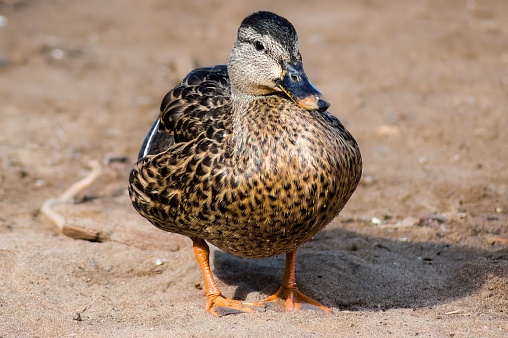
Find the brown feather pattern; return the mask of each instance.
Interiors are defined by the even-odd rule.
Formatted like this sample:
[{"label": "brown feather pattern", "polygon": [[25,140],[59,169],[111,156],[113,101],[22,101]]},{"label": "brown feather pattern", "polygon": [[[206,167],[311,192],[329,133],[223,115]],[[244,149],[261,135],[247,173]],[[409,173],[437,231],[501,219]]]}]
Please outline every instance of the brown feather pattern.
[{"label": "brown feather pattern", "polygon": [[268,257],[293,250],[307,241],[330,222],[342,209],[356,188],[361,176],[362,162],[358,144],[337,118],[327,112],[305,110],[280,93],[261,96],[239,107],[231,103],[230,81],[226,65],[195,69],[180,84],[167,94],[162,103],[158,129],[145,156],[138,160],[131,171],[129,189],[133,205],[139,213],[160,229],[196,238],[203,238],[226,252],[243,257]]}]

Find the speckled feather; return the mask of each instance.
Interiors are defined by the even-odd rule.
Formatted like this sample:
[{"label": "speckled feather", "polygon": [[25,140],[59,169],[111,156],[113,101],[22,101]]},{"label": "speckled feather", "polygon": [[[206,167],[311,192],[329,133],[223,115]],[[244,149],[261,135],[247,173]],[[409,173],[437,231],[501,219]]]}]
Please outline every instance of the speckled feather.
[{"label": "speckled feather", "polygon": [[[326,112],[304,110],[285,97],[277,94],[260,97],[251,103],[247,113],[237,117],[230,103],[229,80],[226,65],[194,70],[174,89],[167,94],[162,103],[157,136],[145,157],[139,159],[131,172],[129,189],[133,203],[138,212],[159,228],[191,237],[203,238],[225,251],[241,257],[266,257],[280,254],[296,248],[310,239],[339,213],[356,188],[361,175],[361,158],[357,143],[336,117]],[[241,128],[234,129],[234,121],[238,121]]]},{"label": "speckled feather", "polygon": [[[161,106],[161,114],[148,134],[130,176],[129,192],[134,206],[139,213],[159,228],[188,236],[194,240],[205,239],[226,252],[243,257],[266,257],[292,251],[310,239],[339,213],[358,185],[362,169],[361,156],[357,143],[336,117],[325,111],[327,103],[310,108],[320,93],[309,84],[303,72],[298,73],[301,61],[295,28],[285,19],[270,12],[256,12],[242,22],[228,64],[194,70],[176,87],[166,95]],[[308,84],[310,103],[299,104],[278,86],[289,70],[295,76],[284,80],[285,85],[291,86]]]}]

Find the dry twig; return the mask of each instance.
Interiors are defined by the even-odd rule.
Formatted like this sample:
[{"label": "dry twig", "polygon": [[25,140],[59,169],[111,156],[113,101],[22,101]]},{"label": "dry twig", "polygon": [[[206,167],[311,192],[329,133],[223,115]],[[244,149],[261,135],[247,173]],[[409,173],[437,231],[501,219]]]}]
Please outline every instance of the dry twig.
[{"label": "dry twig", "polygon": [[88,187],[95,181],[102,171],[100,164],[96,161],[93,161],[89,164],[92,170],[86,177],[75,183],[70,187],[60,196],[56,198],[47,199],[43,204],[41,208],[41,213],[45,215],[57,226],[60,231],[69,237],[97,241],[103,241],[107,239],[102,232],[98,232],[67,224],[64,216],[54,210],[53,208],[58,205],[71,203],[76,196],[77,195]]}]

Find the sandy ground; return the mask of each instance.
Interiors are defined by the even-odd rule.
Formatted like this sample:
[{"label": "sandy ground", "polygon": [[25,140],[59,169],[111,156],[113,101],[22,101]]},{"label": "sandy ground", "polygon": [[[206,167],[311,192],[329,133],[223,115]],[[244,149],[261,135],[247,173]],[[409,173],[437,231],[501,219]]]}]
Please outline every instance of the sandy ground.
[{"label": "sandy ground", "polygon": [[[507,1],[259,1],[253,2],[147,0],[78,1],[2,0],[0,4],[0,265],[0,337],[10,337],[434,337],[508,337],[508,15]],[[332,103],[331,109],[357,138],[365,161],[363,182],[340,216],[299,251],[297,274],[301,289],[333,310],[332,315],[309,310],[284,314],[273,310],[216,318],[205,312],[201,277],[188,239],[157,230],[133,210],[126,191],[128,173],[165,93],[193,67],[225,63],[243,17],[258,9],[272,10],[288,18],[297,27],[307,75]],[[276,291],[283,275],[284,257],[259,260],[239,259],[213,249],[213,268],[224,294],[247,300],[260,299]],[[54,209],[66,217],[66,225],[98,232],[101,243],[67,237],[39,210],[45,200],[56,197],[90,172],[90,161],[98,161],[103,168],[97,180],[70,203]]]}]

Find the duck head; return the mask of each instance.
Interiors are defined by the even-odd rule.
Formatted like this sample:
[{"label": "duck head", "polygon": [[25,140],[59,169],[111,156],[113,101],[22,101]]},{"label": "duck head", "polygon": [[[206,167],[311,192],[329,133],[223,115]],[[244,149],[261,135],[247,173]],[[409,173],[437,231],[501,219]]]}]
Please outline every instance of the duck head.
[{"label": "duck head", "polygon": [[229,58],[228,65],[228,71],[231,82],[232,98],[238,100],[247,100],[253,97],[272,94],[276,92],[282,92],[299,106],[307,110],[314,110],[325,111],[330,105],[323,96],[310,82],[303,69],[302,58],[299,51],[297,34],[292,24],[284,18],[273,13],[264,11],[254,13],[244,19],[238,31],[237,39]]}]

